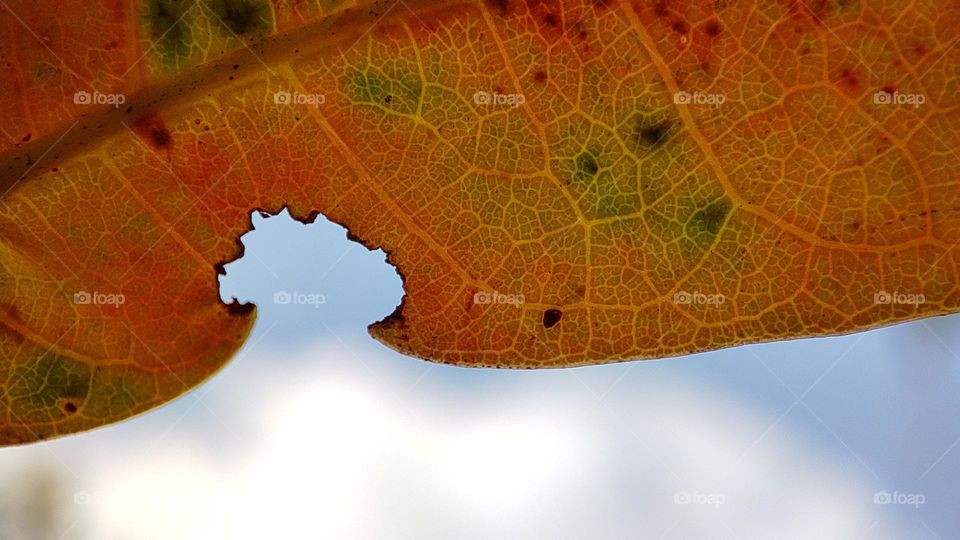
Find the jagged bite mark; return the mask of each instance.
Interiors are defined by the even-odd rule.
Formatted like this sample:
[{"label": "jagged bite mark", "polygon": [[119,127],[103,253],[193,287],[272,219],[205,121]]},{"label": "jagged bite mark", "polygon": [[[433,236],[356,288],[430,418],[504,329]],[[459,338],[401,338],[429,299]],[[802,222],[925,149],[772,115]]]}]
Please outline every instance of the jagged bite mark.
[{"label": "jagged bite mark", "polygon": [[233,299],[233,301],[227,304],[224,304],[228,312],[233,316],[245,316],[253,312],[256,308],[255,304],[251,303],[240,303],[237,299]]}]

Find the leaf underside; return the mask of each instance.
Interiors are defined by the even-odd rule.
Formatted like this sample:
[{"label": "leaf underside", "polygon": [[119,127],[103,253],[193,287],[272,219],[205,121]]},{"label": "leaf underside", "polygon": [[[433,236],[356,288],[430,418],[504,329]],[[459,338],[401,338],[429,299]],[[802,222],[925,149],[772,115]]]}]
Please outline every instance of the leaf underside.
[{"label": "leaf underside", "polygon": [[274,213],[285,207],[305,222],[322,213],[369,248],[383,248],[404,279],[405,297],[395,313],[370,328],[372,336],[403,353],[448,364],[513,368],[559,367],[686,354],[752,342],[843,333],[956,311],[960,212],[958,141],[960,72],[960,2],[606,0],[385,2],[321,0],[87,1],[7,0],[0,11],[0,316],[0,444],[31,442],[111,423],[163,404],[202,382],[227,362],[244,341],[256,316],[252,306],[219,302],[217,272],[240,255],[251,209]]}]

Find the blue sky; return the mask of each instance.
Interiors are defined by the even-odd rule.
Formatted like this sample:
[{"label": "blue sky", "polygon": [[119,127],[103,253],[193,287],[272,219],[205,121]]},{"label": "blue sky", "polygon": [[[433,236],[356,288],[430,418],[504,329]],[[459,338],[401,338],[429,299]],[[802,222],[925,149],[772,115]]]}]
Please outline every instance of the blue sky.
[{"label": "blue sky", "polygon": [[[284,216],[265,218],[254,214],[256,230],[242,237],[248,251],[221,279],[222,297],[257,302],[259,320],[248,342],[232,363],[205,385],[158,411],[92,433],[0,452],[0,538],[260,538],[264,537],[591,538],[953,538],[960,533],[954,514],[960,483],[960,425],[953,419],[960,406],[960,342],[957,317],[931,319],[848,336],[763,344],[665,360],[547,371],[472,370],[428,363],[398,355],[368,338],[365,326],[391,312],[402,294],[399,278],[382,255],[346,240],[343,229],[322,219],[307,227]],[[26,496],[43,487],[53,514],[43,535],[29,536],[20,510],[41,504]],[[324,300],[310,305],[274,304],[276,292],[300,293]]]}]

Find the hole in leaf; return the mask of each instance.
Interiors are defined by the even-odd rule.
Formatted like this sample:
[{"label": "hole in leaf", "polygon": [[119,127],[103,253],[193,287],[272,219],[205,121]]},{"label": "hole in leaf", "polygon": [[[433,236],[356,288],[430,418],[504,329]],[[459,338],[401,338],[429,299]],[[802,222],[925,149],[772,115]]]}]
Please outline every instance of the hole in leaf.
[{"label": "hole in leaf", "polygon": [[349,235],[345,228],[320,216],[294,217],[285,209],[274,215],[254,211],[251,216],[251,230],[239,238],[244,250],[240,258],[218,267],[225,273],[218,275],[221,301],[239,306],[251,303],[257,305],[258,319],[256,332],[269,330],[269,340],[282,340],[289,345],[293,339],[304,340],[311,332],[303,332],[305,326],[319,333],[360,334],[367,340],[365,327],[394,311],[403,294],[402,282],[395,268],[386,262],[386,254],[381,250],[370,251]]}]

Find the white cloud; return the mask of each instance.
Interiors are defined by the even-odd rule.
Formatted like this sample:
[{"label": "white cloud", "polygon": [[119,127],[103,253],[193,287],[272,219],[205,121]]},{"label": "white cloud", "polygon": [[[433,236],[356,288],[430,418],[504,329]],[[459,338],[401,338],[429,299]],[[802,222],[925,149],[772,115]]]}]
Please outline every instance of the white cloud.
[{"label": "white cloud", "polygon": [[[375,379],[337,344],[314,347],[284,361],[285,368],[265,371],[277,359],[245,360],[227,382],[218,383],[207,400],[228,425],[248,424],[250,411],[258,411],[253,437],[230,450],[203,445],[203,432],[174,429],[160,448],[136,460],[119,460],[103,471],[90,471],[102,500],[95,508],[96,538],[489,538],[496,537],[685,538],[849,538],[864,535],[897,536],[880,521],[862,472],[843,467],[780,425],[751,447],[775,419],[772,413],[755,411],[718,391],[675,378],[660,390],[602,404],[586,389],[602,369],[519,375],[496,392],[463,389],[456,373],[437,367],[410,393],[407,386]],[[254,378],[262,391],[244,397],[244,408],[218,407],[241,379]],[[678,491],[703,504],[674,504]],[[194,454],[183,448],[206,448]]]}]

